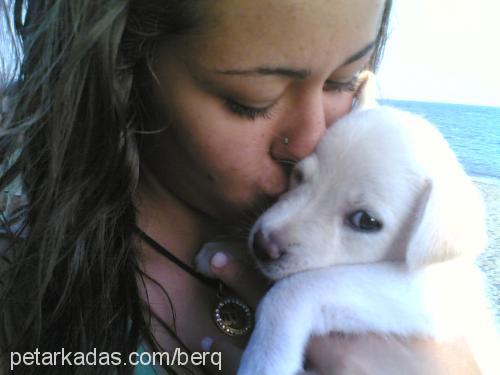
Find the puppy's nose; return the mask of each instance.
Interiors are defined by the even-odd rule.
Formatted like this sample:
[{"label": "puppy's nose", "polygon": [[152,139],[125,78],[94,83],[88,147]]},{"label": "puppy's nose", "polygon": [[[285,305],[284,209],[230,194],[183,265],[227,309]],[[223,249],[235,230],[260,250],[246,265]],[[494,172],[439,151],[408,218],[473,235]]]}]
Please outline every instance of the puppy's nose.
[{"label": "puppy's nose", "polygon": [[282,256],[284,252],[272,235],[267,240],[263,234],[260,230],[255,233],[253,244],[253,248],[255,256],[260,260],[263,261],[277,260]]}]

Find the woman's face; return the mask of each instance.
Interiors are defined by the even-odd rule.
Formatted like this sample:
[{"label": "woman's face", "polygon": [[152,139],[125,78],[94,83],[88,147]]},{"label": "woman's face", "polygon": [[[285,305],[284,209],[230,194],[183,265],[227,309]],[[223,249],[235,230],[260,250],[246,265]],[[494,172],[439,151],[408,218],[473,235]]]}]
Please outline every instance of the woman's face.
[{"label": "woman's face", "polygon": [[382,12],[383,0],[310,0],[256,0],[244,2],[229,0],[219,0],[210,7],[208,16],[214,23],[205,27],[196,34],[171,43],[154,68],[163,89],[161,99],[166,111],[168,129],[157,134],[145,135],[141,149],[143,161],[153,177],[163,187],[183,201],[211,216],[223,219],[256,207],[266,198],[275,198],[287,188],[287,170],[280,160],[299,160],[310,154],[329,125],[350,110],[354,93],[349,88],[356,74],[366,65],[372,51]]}]

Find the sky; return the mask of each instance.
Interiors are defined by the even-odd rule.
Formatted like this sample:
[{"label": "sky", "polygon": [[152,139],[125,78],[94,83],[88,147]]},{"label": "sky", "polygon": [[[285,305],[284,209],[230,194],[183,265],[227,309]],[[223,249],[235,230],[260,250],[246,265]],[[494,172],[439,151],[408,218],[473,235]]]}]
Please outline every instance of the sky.
[{"label": "sky", "polygon": [[[500,107],[500,0],[393,0],[389,39],[387,43],[385,55],[378,73],[380,98],[485,105]],[[0,50],[5,47],[0,41]]]},{"label": "sky", "polygon": [[394,0],[390,28],[390,34],[384,58],[378,72],[379,90],[380,98],[391,99],[429,101],[496,106],[500,108],[500,0]]}]

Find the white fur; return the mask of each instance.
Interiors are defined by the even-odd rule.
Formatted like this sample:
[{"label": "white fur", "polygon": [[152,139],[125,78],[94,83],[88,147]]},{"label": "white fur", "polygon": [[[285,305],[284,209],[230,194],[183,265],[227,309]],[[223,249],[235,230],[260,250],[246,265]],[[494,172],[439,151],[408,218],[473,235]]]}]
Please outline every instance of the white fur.
[{"label": "white fur", "polygon": [[[486,242],[483,206],[481,196],[444,139],[434,126],[420,117],[388,107],[378,107],[365,95],[360,98],[361,107],[333,124],[312,155],[297,164],[295,175],[302,174],[302,181],[291,180],[291,190],[259,218],[252,231],[261,233],[265,239],[278,238],[285,254],[277,260],[257,261],[258,266],[270,278],[278,280],[259,305],[256,316],[256,326],[242,359],[238,375],[294,374],[302,369],[304,349],[311,334],[323,335],[333,331],[349,333],[374,333],[386,335],[430,337],[440,341],[465,336],[484,374],[500,373],[494,363],[500,351],[492,318],[488,310],[481,274],[474,265],[473,258],[484,249]],[[358,209],[366,210],[384,224],[380,232],[364,232],[353,229],[348,223],[347,216]]]}]

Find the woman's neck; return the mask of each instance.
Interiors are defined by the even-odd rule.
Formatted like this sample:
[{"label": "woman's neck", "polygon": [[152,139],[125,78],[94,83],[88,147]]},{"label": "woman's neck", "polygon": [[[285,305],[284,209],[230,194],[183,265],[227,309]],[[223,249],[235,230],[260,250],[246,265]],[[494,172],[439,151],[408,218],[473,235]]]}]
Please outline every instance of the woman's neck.
[{"label": "woman's neck", "polygon": [[203,243],[208,241],[215,232],[214,227],[207,216],[186,204],[159,183],[147,169],[141,169],[141,177],[134,201],[138,211],[137,224],[143,231],[185,263],[191,264],[194,257]]}]

